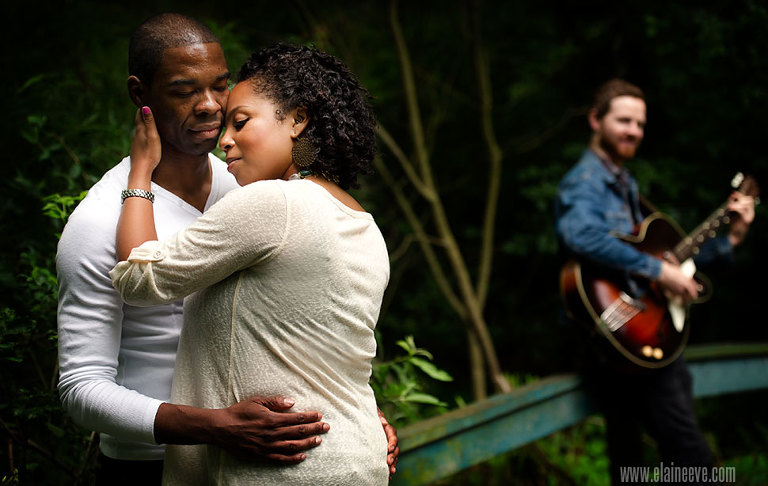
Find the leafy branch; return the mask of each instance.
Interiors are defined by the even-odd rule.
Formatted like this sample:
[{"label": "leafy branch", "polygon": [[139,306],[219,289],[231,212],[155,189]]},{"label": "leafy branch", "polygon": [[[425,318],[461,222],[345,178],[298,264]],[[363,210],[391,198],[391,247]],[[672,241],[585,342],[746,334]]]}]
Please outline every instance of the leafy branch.
[{"label": "leafy branch", "polygon": [[445,382],[453,381],[451,375],[436,366],[433,362],[433,357],[430,352],[416,346],[413,336],[409,336],[402,340],[396,342],[406,353],[387,361],[374,363],[371,384],[380,407],[391,422],[399,426],[412,422],[425,417],[425,415],[441,413],[447,410],[448,404],[425,391],[424,378]]}]

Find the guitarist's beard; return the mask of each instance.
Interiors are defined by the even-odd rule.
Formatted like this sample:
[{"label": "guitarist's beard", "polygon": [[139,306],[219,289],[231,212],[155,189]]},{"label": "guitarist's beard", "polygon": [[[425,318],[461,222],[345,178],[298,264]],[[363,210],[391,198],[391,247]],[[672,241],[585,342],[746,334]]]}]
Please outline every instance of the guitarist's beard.
[{"label": "guitarist's beard", "polygon": [[634,137],[623,137],[617,140],[613,140],[603,134],[600,137],[598,142],[600,147],[604,150],[611,160],[617,163],[622,163],[631,159],[634,157],[641,141]]}]

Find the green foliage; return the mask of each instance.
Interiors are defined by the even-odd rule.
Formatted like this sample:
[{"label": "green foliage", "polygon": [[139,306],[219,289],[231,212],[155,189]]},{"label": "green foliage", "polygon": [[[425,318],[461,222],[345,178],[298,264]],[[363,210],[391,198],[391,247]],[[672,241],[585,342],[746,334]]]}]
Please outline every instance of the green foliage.
[{"label": "green foliage", "polygon": [[47,216],[57,221],[65,222],[77,204],[84,198],[88,191],[81,191],[79,195],[75,196],[63,196],[59,194],[53,194],[45,197],[43,200],[45,204],[42,209],[43,213]]},{"label": "green foliage", "polygon": [[[58,370],[56,359],[56,329],[57,283],[52,252],[44,253],[32,246],[20,254],[17,299],[27,305],[17,305],[0,308],[0,394],[8,398],[0,403],[0,420],[9,439],[7,463],[16,467],[2,478],[2,484],[68,484],[77,483],[82,476],[78,469],[80,463],[87,464],[89,459],[88,448],[92,441],[83,430],[75,426],[62,410],[56,389]],[[76,197],[63,197],[56,195],[48,197],[44,212],[56,222],[50,230],[58,229],[84,193]],[[40,467],[47,464],[52,458],[58,458],[53,462],[59,468]]]},{"label": "green foliage", "polygon": [[433,357],[430,352],[416,346],[413,336],[408,336],[404,339],[397,341],[397,345],[407,353],[388,360],[374,362],[371,383],[380,408],[388,419],[396,428],[426,417],[441,413],[447,410],[448,404],[426,392],[427,386],[425,378],[445,382],[453,381],[452,377],[432,363]]},{"label": "green foliage", "polygon": [[732,458],[726,461],[723,465],[725,467],[734,467],[735,469],[737,484],[747,486],[759,486],[768,484],[768,454],[755,452],[757,453]]},{"label": "green foliage", "polygon": [[605,435],[605,425],[601,418],[593,417],[573,427],[555,433],[537,442],[536,445],[552,468],[567,472],[567,476],[571,478],[576,485],[609,486],[610,482],[608,472],[609,464],[606,452]]},{"label": "green foliage", "polygon": [[455,475],[435,482],[433,486],[504,486],[508,485],[587,486],[608,486],[610,482],[608,472],[608,462],[605,455],[604,428],[599,419],[587,421],[510,452],[497,456],[486,462],[469,468]]},{"label": "green foliage", "polygon": [[19,484],[18,470],[14,469],[11,473],[7,475],[3,475],[0,479],[0,485],[5,486],[11,485],[15,485]]}]

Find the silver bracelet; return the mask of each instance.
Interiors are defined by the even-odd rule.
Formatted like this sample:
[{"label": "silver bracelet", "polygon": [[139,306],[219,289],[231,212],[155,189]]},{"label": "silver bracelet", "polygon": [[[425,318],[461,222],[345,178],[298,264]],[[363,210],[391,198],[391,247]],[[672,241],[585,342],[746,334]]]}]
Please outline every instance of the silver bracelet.
[{"label": "silver bracelet", "polygon": [[126,189],[121,192],[121,202],[124,203],[125,199],[131,197],[141,197],[147,199],[154,204],[155,195],[148,191],[141,189]]}]

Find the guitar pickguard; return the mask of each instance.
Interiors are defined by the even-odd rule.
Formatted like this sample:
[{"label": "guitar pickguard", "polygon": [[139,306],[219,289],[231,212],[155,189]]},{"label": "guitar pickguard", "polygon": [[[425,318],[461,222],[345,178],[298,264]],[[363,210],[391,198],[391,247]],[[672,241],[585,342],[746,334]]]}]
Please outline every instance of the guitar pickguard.
[{"label": "guitar pickguard", "polygon": [[[683,332],[687,315],[687,309],[679,296],[672,297],[668,296],[668,307],[674,327],[677,332]],[[696,267],[692,259],[688,259],[679,266],[681,270],[687,277],[693,277],[696,272]]]}]

